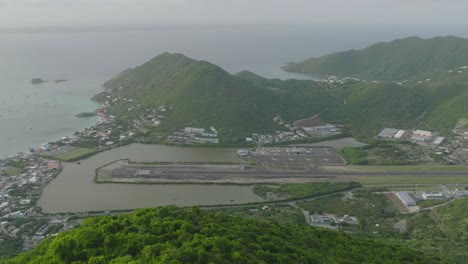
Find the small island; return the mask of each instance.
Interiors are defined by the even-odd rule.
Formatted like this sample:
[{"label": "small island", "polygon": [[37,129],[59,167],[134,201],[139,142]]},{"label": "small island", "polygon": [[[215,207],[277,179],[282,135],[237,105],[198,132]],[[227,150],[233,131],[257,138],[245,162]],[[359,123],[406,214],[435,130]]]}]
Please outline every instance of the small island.
[{"label": "small island", "polygon": [[75,116],[79,118],[89,118],[97,115],[96,114],[95,112],[82,112],[75,115]]},{"label": "small island", "polygon": [[58,79],[53,81],[55,84],[70,81],[66,79]]},{"label": "small island", "polygon": [[40,78],[34,78],[31,80],[31,84],[41,84],[46,82],[48,82]]}]

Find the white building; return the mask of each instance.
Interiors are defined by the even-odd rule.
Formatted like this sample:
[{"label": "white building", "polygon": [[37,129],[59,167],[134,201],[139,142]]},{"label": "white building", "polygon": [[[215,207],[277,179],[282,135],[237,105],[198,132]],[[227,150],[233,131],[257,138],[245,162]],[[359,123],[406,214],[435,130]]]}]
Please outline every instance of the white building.
[{"label": "white building", "polygon": [[422,195],[422,197],[426,200],[434,200],[445,199],[445,197],[442,193],[438,192],[424,192]]},{"label": "white building", "polygon": [[205,129],[201,128],[187,127],[184,130],[185,133],[191,133],[200,134],[205,132]]},{"label": "white building", "polygon": [[401,139],[404,135],[406,131],[404,130],[399,130],[394,136],[395,139]]}]

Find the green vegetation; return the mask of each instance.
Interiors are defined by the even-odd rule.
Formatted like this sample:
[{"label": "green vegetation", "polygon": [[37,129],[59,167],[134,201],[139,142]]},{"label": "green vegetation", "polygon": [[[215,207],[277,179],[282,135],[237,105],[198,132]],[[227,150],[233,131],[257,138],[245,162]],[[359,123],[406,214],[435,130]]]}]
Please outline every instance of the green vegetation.
[{"label": "green vegetation", "polygon": [[416,184],[414,185],[421,184],[468,184],[468,177],[464,176],[414,176],[408,175],[410,176],[384,176],[380,177],[376,176],[359,176],[353,177],[353,180],[357,181],[364,185],[376,185],[399,184]]},{"label": "green vegetation", "polygon": [[410,143],[403,142],[399,143],[391,142],[379,142],[371,144],[358,148],[354,148],[348,147],[341,150],[342,155],[349,164],[356,165],[410,165],[422,162],[427,156],[424,151],[424,148]]},{"label": "green vegetation", "polygon": [[255,194],[263,198],[267,198],[272,197],[282,199],[286,199],[290,200],[294,199],[307,198],[338,192],[344,191],[360,187],[361,185],[356,182],[312,182],[311,183],[289,184],[282,184],[278,186],[272,185],[262,185],[258,184],[254,186],[253,190]]},{"label": "green vegetation", "polygon": [[0,243],[0,255],[4,258],[6,258],[14,256],[19,254],[22,250],[23,246],[23,242],[21,238],[22,237],[13,237],[5,236]]},{"label": "green vegetation", "polygon": [[155,209],[140,209],[129,215],[92,218],[84,220],[81,226],[74,230],[60,233],[57,237],[50,237],[41,242],[35,249],[19,256],[6,263],[442,263],[440,259],[430,255],[397,245],[391,245],[366,239],[353,238],[347,234],[305,226],[291,225],[284,225],[272,222],[249,220],[220,213],[203,212],[196,208],[185,210],[169,207]]},{"label": "green vegetation", "polygon": [[[343,124],[346,128],[345,135],[361,136],[365,138],[374,137],[383,127],[392,127],[405,129],[418,128],[438,131],[448,136],[458,120],[466,116],[468,112],[466,108],[468,73],[465,78],[442,74],[436,72],[425,74],[424,78],[434,78],[434,81],[421,83],[410,81],[402,85],[394,83],[370,83],[364,82],[331,84],[306,80],[291,80],[267,79],[246,71],[233,75],[210,63],[191,59],[180,54],[165,53],[140,66],[123,72],[105,84],[106,91],[94,97],[99,101],[106,101],[108,95],[112,97],[112,113],[120,118],[117,122],[123,126],[133,126],[133,120],[138,119],[150,109],[164,108],[168,110],[159,127],[141,127],[140,131],[144,136],[146,142],[163,142],[168,134],[187,126],[200,127],[216,127],[220,133],[222,145],[246,145],[244,137],[249,137],[253,132],[270,133],[287,129],[272,121],[273,117],[279,114],[285,122],[290,123],[302,118],[310,117],[318,113],[325,122]],[[305,139],[298,143],[310,143],[322,139]],[[90,147],[94,142],[85,143],[80,147]],[[395,41],[399,45],[404,45],[402,41]]]},{"label": "green vegetation", "polygon": [[468,199],[464,198],[451,202],[446,205],[435,209],[434,213],[438,221],[444,227],[448,237],[451,239],[468,242]]},{"label": "green vegetation", "polygon": [[[355,237],[368,237],[420,249],[426,252],[433,252],[450,263],[468,263],[468,253],[466,249],[466,243],[468,239],[468,198],[455,200],[432,210],[426,210],[412,214],[399,214],[397,209],[392,204],[391,200],[383,194],[374,193],[369,189],[353,192],[353,196],[345,196],[337,194],[306,202],[298,203],[298,206],[311,212],[326,213],[338,215],[350,215],[358,217],[359,225],[352,231]],[[430,204],[423,204],[423,206],[430,206]]]},{"label": "green vegetation", "polygon": [[11,167],[22,169],[24,169],[28,164],[28,162],[27,161],[23,161],[9,160],[8,165]]},{"label": "green vegetation", "polygon": [[427,251],[436,252],[451,263],[468,263],[468,253],[466,250],[466,246],[468,239],[468,198],[453,201],[432,211],[424,211],[408,219],[408,229],[405,233],[405,240],[400,240],[405,245],[418,248]]},{"label": "green vegetation", "polygon": [[391,223],[386,223],[386,218],[393,217],[397,211],[385,196],[381,194],[373,194],[371,190],[354,191],[351,198],[345,198],[342,194],[338,194],[310,201],[298,203],[298,206],[313,213],[315,212],[341,215],[348,215],[355,216],[359,219],[358,230],[364,234],[371,234],[375,231],[384,234],[390,234],[394,232]]},{"label": "green vegetation", "polygon": [[263,210],[261,209],[264,206],[254,205],[247,207],[230,207],[219,209],[214,209],[213,212],[221,212],[230,215],[239,216],[248,219],[254,219],[262,221],[273,221],[284,224],[305,224],[304,214],[297,208],[288,204],[276,204],[274,205],[270,205],[267,209]]},{"label": "green vegetation", "polygon": [[317,75],[334,75],[346,77],[356,77],[371,80],[405,80],[414,76],[435,70],[440,70],[449,69],[466,65],[468,60],[468,40],[466,39],[449,36],[447,37],[438,37],[430,39],[423,39],[416,37],[395,40],[387,43],[379,43],[361,50],[350,50],[343,52],[334,53],[317,58],[311,58],[302,62],[289,64],[285,69],[294,72],[307,73]]},{"label": "green vegetation", "polygon": [[447,199],[441,199],[439,200],[426,200],[418,201],[417,205],[422,209],[438,205],[445,203],[449,200]]},{"label": "green vegetation", "polygon": [[372,172],[391,172],[400,171],[404,172],[427,171],[468,171],[468,165],[450,165],[428,164],[421,165],[407,165],[403,166],[381,165],[372,165],[366,166],[367,165],[358,166],[353,166],[351,165],[346,168],[351,171]]},{"label": "green vegetation", "polygon": [[[113,97],[124,98],[114,104],[112,110],[114,114],[124,121],[132,120],[140,115],[142,110],[166,106],[169,110],[158,130],[168,133],[187,126],[200,127],[206,127],[215,126],[226,141],[244,142],[244,137],[249,136],[251,132],[267,132],[281,128],[271,120],[275,114],[277,100],[269,90],[264,88],[253,85],[228,73],[217,66],[203,61],[196,61],[179,54],[165,53],[139,67],[125,71],[105,84],[107,91],[102,94],[111,93]],[[157,133],[150,129],[149,140],[153,137],[157,140]],[[132,106],[136,108],[129,111]]]},{"label": "green vegetation", "polygon": [[89,157],[97,153],[99,151],[98,150],[86,148],[78,148],[71,151],[55,156],[55,158],[59,159],[66,162],[71,162],[83,159],[87,157]]},{"label": "green vegetation", "polygon": [[21,168],[13,167],[7,167],[0,169],[0,175],[16,175],[22,172],[23,170]]}]

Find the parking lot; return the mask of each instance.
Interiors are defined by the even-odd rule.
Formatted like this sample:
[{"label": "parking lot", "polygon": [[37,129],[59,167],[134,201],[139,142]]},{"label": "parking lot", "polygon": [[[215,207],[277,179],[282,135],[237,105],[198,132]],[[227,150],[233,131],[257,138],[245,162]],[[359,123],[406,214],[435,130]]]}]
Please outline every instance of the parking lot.
[{"label": "parking lot", "polygon": [[314,147],[306,148],[300,147],[302,148],[260,148],[254,153],[254,157],[258,165],[267,166],[322,166],[345,165],[344,161],[333,148],[329,148],[325,147],[321,148]]}]

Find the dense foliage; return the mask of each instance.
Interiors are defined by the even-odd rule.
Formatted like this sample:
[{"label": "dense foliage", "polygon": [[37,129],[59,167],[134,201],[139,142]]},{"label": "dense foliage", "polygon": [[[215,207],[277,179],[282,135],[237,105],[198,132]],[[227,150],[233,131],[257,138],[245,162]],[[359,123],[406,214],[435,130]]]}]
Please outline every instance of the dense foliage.
[{"label": "dense foliage", "polygon": [[468,238],[468,198],[456,200],[433,210],[424,211],[412,217],[408,220],[408,230],[404,233],[407,240],[403,240],[404,245],[420,248],[426,251],[430,251],[435,253],[452,263],[468,263],[468,252],[466,251]]},{"label": "dense foliage", "polygon": [[435,70],[448,69],[467,65],[468,57],[468,40],[460,38],[448,36],[449,37],[438,37],[430,39],[423,39],[416,37],[395,40],[387,43],[379,43],[361,50],[350,50],[331,54],[316,58],[311,58],[302,62],[289,64],[285,69],[289,71],[322,75],[333,75],[355,77],[371,80],[404,80],[423,73]]},{"label": "dense foliage", "polygon": [[396,142],[377,142],[358,148],[347,147],[341,150],[341,154],[349,164],[356,165],[407,165],[416,164],[423,161],[426,158],[425,149],[417,145],[406,142],[394,143]]},{"label": "dense foliage", "polygon": [[424,254],[396,245],[390,245],[365,239],[355,239],[343,233],[313,228],[308,226],[284,225],[271,222],[248,220],[219,213],[203,212],[196,208],[185,210],[169,207],[137,210],[130,215],[92,218],[84,221],[81,227],[71,231],[60,233],[57,237],[45,239],[37,248],[14,259],[10,263],[217,263],[439,263],[440,261]]},{"label": "dense foliage", "polygon": [[435,209],[435,215],[439,223],[444,226],[448,236],[453,239],[463,241],[468,243],[468,199],[463,199],[454,201],[444,206]]}]

